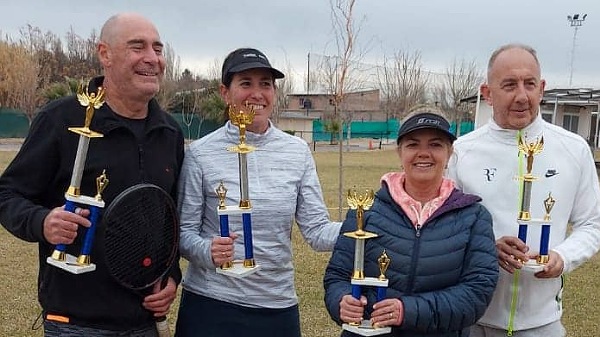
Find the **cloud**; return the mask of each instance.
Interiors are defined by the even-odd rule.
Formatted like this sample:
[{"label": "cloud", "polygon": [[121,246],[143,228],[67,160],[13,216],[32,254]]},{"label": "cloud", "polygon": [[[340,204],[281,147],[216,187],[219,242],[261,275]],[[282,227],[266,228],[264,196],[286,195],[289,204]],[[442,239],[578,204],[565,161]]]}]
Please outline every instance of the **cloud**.
[{"label": "cloud", "polygon": [[[597,66],[600,46],[595,40],[595,32],[600,31],[600,2],[583,0],[564,1],[560,0],[508,0],[484,3],[472,0],[402,0],[357,0],[355,18],[361,25],[357,43],[369,51],[364,60],[374,62],[401,49],[420,50],[427,69],[440,71],[455,58],[473,59],[484,68],[490,53],[500,45],[511,42],[528,43],[538,50],[544,76],[549,80],[549,86],[568,84],[573,50],[573,84],[600,87],[600,70]],[[242,46],[256,47],[266,53],[274,64],[281,66],[290,63],[298,75],[305,72],[308,53],[333,54],[333,40],[330,9],[328,0],[312,0],[292,1],[270,0],[253,1],[179,0],[168,3],[156,3],[138,0],[123,1],[115,0],[82,3],[70,0],[52,2],[29,0],[3,3],[0,18],[2,33],[17,37],[19,28],[29,24],[62,36],[72,28],[78,35],[87,36],[94,30],[98,31],[105,20],[116,12],[137,11],[146,16],[156,24],[164,41],[170,44],[181,58],[183,65],[192,69],[205,69],[216,59],[222,60],[229,51]],[[567,14],[588,13],[587,19],[577,33],[576,45],[573,49],[574,29],[568,25]]]}]

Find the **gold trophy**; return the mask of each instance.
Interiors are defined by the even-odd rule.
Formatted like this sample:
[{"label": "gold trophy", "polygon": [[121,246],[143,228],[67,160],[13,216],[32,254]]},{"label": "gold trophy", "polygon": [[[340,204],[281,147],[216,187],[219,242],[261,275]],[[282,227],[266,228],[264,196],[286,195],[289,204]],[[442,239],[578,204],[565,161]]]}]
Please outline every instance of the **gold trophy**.
[{"label": "gold trophy", "polygon": [[260,265],[256,264],[254,259],[253,252],[251,218],[252,208],[249,196],[248,187],[247,154],[255,150],[255,147],[246,144],[246,127],[252,123],[255,114],[254,110],[246,105],[246,109],[237,110],[236,105],[228,106],[228,113],[231,123],[239,127],[239,144],[230,147],[226,150],[238,153],[239,171],[240,199],[239,206],[227,206],[225,202],[227,190],[222,181],[216,190],[219,201],[218,212],[220,224],[220,235],[223,237],[229,237],[229,215],[241,215],[242,217],[245,256],[243,261],[236,260],[228,262],[216,269],[217,273],[239,278],[249,275],[260,269]]},{"label": "gold trophy", "polygon": [[80,187],[85,165],[90,139],[104,136],[100,133],[90,130],[90,125],[94,114],[94,110],[100,108],[104,103],[104,91],[102,87],[98,88],[97,93],[89,93],[87,86],[80,85],[78,90],[77,97],[81,105],[86,107],[85,114],[84,127],[71,127],[67,129],[79,135],[79,141],[73,168],[70,185],[65,194],[65,211],[75,212],[77,205],[84,205],[90,209],[90,219],[91,225],[86,231],[80,255],[76,258],[71,255],[66,253],[66,245],[62,244],[56,245],[55,249],[51,256],[47,258],[47,263],[75,274],[85,273],[95,270],[95,264],[91,263],[90,255],[94,237],[96,226],[99,216],[100,209],[106,205],[102,199],[101,194],[108,183],[107,175],[104,171],[100,176],[96,178],[97,188],[96,195],[93,197],[81,195]]},{"label": "gold trophy", "polygon": [[538,256],[535,260],[530,260],[524,263],[523,269],[534,272],[538,272],[543,270],[544,266],[548,261],[548,255],[551,221],[550,213],[554,205],[555,201],[550,194],[544,201],[544,206],[546,213],[542,219],[532,219],[530,211],[531,197],[533,181],[537,179],[532,173],[534,156],[542,152],[543,148],[544,142],[542,137],[534,142],[528,143],[520,137],[519,140],[519,155],[525,155],[527,164],[526,168],[526,172],[523,176],[519,177],[523,183],[522,188],[520,209],[517,219],[519,225],[518,234],[519,239],[526,243],[530,226],[537,226],[541,228]]},{"label": "gold trophy", "polygon": [[[352,291],[352,296],[360,300],[362,287],[367,286],[376,287],[377,291],[377,302],[384,300],[389,281],[384,275],[391,261],[384,250],[377,261],[379,268],[381,274],[377,277],[365,277],[364,272],[364,258],[365,240],[379,236],[370,232],[364,231],[364,211],[370,209],[374,201],[374,194],[373,190],[369,190],[364,194],[358,194],[356,191],[348,190],[347,201],[350,209],[356,210],[357,224],[357,231],[344,233],[345,236],[355,239],[354,268],[351,279]],[[381,327],[372,325],[370,320],[363,320],[360,322],[342,324],[342,329],[364,336],[373,336],[392,332],[390,327]]]}]

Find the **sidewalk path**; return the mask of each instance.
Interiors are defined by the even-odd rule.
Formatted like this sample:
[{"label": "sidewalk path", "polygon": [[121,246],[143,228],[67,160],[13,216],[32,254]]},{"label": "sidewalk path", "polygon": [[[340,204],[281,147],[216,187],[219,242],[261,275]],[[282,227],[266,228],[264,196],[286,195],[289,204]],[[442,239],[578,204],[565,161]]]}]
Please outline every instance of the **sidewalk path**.
[{"label": "sidewalk path", "polygon": [[20,148],[22,144],[24,139],[20,138],[0,138],[0,151],[18,151]]}]

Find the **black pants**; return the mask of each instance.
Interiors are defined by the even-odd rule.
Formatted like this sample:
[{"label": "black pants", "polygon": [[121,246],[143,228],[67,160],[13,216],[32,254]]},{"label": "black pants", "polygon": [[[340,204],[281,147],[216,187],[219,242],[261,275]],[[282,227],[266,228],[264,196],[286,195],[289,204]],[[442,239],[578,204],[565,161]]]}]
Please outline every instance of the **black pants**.
[{"label": "black pants", "polygon": [[297,337],[301,337],[300,326],[298,305],[283,309],[251,308],[236,305],[195,294],[184,290],[182,296],[177,320],[175,337]]},{"label": "black pants", "polygon": [[82,327],[74,325],[49,321],[44,321],[44,337],[158,337],[156,327],[153,325],[147,328],[128,331],[114,331],[98,329]]}]

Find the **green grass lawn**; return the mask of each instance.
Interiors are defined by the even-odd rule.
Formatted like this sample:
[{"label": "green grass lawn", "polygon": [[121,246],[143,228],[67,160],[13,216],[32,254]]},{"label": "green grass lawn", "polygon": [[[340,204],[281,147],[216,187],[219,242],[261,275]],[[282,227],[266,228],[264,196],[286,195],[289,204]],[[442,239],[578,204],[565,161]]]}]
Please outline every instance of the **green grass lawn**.
[{"label": "green grass lawn", "polygon": [[[0,233],[0,277],[3,285],[0,289],[0,297],[3,301],[0,307],[0,336],[24,337],[29,336],[43,336],[41,330],[33,331],[31,327],[40,311],[36,298],[37,260],[37,245],[20,241],[1,228]],[[294,231],[293,238],[296,273],[296,285],[300,301],[303,337],[314,337],[338,336],[340,330],[329,318],[323,303],[322,275],[329,257],[329,253],[315,253],[303,241],[298,231]],[[596,257],[568,276],[565,286],[564,299],[565,312],[563,321],[567,328],[569,337],[587,337],[600,336],[600,296],[597,291],[600,275],[600,258]],[[394,151],[344,152],[344,188],[355,187],[359,189],[378,188],[381,174],[398,168],[398,160]],[[337,219],[338,191],[338,154],[334,152],[326,153],[314,153],[319,174],[326,201],[333,219]],[[0,152],[0,173],[13,157],[13,152]],[[178,300],[172,309],[169,319],[173,326],[176,318]],[[184,261],[181,266],[187,266]]]}]

